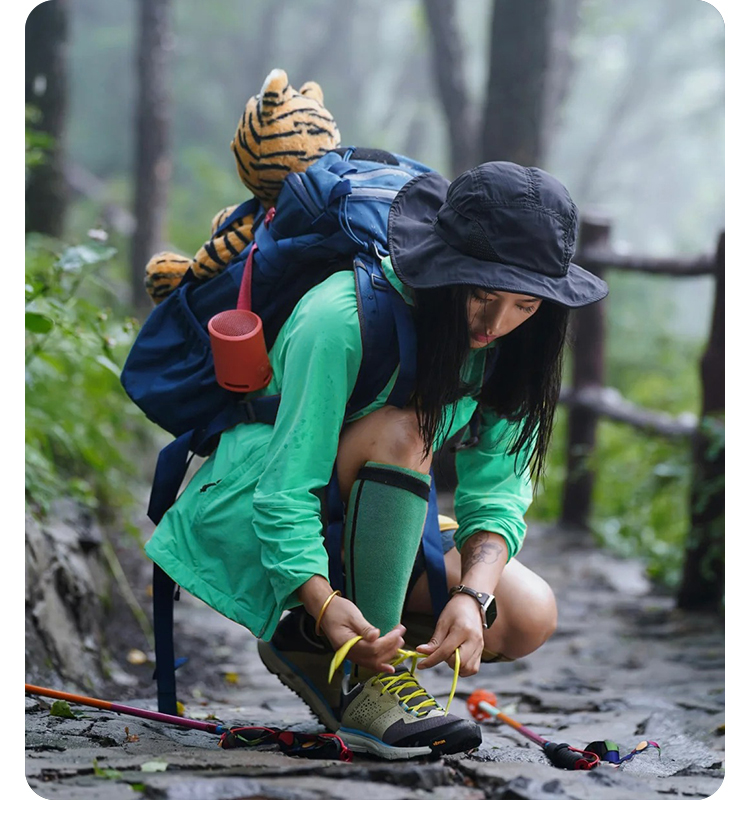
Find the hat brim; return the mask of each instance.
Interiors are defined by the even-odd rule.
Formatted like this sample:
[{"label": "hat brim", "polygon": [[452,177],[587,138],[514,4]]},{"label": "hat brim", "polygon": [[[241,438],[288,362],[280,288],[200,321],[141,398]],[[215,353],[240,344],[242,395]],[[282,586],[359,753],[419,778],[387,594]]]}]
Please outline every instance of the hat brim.
[{"label": "hat brim", "polygon": [[571,308],[578,308],[599,301],[608,294],[608,286],[601,278],[577,265],[571,263],[566,275],[558,277],[549,276],[528,269],[480,259],[465,254],[445,242],[434,229],[437,212],[444,203],[449,183],[441,174],[430,173],[417,176],[401,189],[391,205],[388,222],[388,245],[394,272],[403,283],[415,289],[460,285],[470,285],[488,290],[500,290],[537,297]]}]

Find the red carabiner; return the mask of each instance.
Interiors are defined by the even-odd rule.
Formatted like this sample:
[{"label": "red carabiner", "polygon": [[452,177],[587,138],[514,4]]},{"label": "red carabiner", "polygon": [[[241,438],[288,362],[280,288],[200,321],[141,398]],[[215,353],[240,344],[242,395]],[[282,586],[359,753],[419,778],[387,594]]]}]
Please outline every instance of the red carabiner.
[{"label": "red carabiner", "polygon": [[591,770],[601,763],[599,756],[595,752],[581,750],[570,747],[570,750],[578,753],[583,756],[576,762],[575,767],[576,770]]}]

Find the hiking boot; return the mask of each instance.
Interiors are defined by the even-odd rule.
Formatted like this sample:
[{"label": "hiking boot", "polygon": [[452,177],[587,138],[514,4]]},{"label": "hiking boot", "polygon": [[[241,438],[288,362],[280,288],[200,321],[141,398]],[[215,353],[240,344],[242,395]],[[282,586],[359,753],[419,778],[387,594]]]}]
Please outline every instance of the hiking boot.
[{"label": "hiking boot", "polygon": [[329,668],[334,653],[327,639],[315,635],[315,621],[302,607],[298,607],[283,617],[269,642],[258,641],[258,652],[265,667],[280,679],[282,683],[302,698],[316,716],[330,732],[335,732],[339,726],[339,709],[343,672],[339,669],[334,675],[332,681],[328,682]]},{"label": "hiking boot", "polygon": [[[448,714],[419,684],[414,675],[417,660],[422,656],[414,652],[401,650],[394,664],[396,673],[380,673],[342,693],[341,725],[337,733],[352,751],[370,754],[389,759],[404,759],[427,755],[434,757],[468,751],[481,745],[482,738],[479,726],[472,721]],[[400,661],[412,658],[411,670]]]}]

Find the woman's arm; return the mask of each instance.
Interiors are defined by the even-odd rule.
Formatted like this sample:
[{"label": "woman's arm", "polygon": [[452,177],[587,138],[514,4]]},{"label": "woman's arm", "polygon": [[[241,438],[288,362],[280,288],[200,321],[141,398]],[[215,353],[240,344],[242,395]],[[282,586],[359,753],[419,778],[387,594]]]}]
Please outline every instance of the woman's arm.
[{"label": "woman's arm", "polygon": [[[396,655],[398,649],[404,644],[403,635],[406,627],[399,625],[381,638],[378,629],[368,622],[354,603],[337,595],[329,602],[319,626],[336,650],[356,635],[361,635],[364,639],[353,646],[346,657],[353,662],[375,671],[393,673],[395,668],[390,663]],[[297,591],[300,600],[308,613],[317,621],[322,608],[334,590],[323,576],[315,575],[303,584]]]},{"label": "woman's arm", "polygon": [[[430,657],[419,663],[419,669],[430,668],[445,660],[454,667],[455,649],[459,648],[461,677],[472,675],[479,671],[484,643],[484,627],[482,615],[477,600],[468,594],[455,594],[449,600],[442,612],[431,640],[416,649]],[[461,584],[478,591],[494,595],[502,573],[508,559],[508,549],[504,538],[495,532],[480,531],[469,537],[464,544],[461,553]]]},{"label": "woman's arm", "polygon": [[461,565],[462,569],[461,584],[477,590],[490,593],[496,588],[503,570],[508,560],[508,549],[504,537],[494,532],[480,531],[469,537],[464,544],[461,553]]},{"label": "woman's arm", "polygon": [[[455,539],[461,554],[462,584],[475,590],[494,595],[506,563],[521,547],[526,528],[524,516],[533,495],[527,469],[516,473],[516,458],[507,452],[512,445],[515,428],[511,423],[487,413],[483,421],[478,444],[457,453],[456,463],[458,480],[455,502],[456,515],[459,525]],[[430,657],[419,663],[419,668],[429,668],[445,660],[453,667],[456,647],[460,650],[461,676],[474,675],[479,669],[484,641],[484,629],[482,616],[477,600],[466,594],[456,594],[449,600],[439,618],[432,639],[417,649]]]},{"label": "woman's arm", "polygon": [[512,447],[519,425],[498,417],[490,411],[483,411],[479,440],[476,446],[460,450],[456,454],[456,468],[458,483],[455,495],[455,512],[459,527],[455,536],[456,545],[461,553],[471,537],[479,533],[495,533],[502,538],[507,549],[506,562],[521,550],[526,530],[525,516],[533,497],[533,489],[528,469],[523,469],[523,453],[518,459],[507,451]]},{"label": "woman's arm", "polygon": [[272,360],[281,400],[265,459],[265,465],[252,498],[254,527],[262,548],[263,570],[269,575],[280,610],[300,604],[296,590],[314,576],[328,577],[328,557],[323,542],[320,493],[331,477],[348,398],[355,384],[362,356],[358,315],[353,284],[346,276],[336,275],[312,291],[300,302],[272,350]]},{"label": "woman's arm", "polygon": [[[280,337],[273,352],[274,367],[278,372],[281,400],[266,458],[266,465],[253,496],[254,524],[262,549],[263,568],[271,580],[280,611],[301,603],[310,615],[317,620],[322,607],[333,591],[328,579],[328,557],[323,540],[319,491],[329,482],[334,465],[347,401],[355,384],[362,357],[360,326],[353,283],[349,275],[335,275],[297,307],[287,330]],[[381,671],[394,671],[388,662],[403,643],[401,627],[379,638],[377,629],[367,622],[353,603],[336,596],[329,604],[319,626],[336,649],[356,635],[367,636],[348,653],[353,661]]]}]

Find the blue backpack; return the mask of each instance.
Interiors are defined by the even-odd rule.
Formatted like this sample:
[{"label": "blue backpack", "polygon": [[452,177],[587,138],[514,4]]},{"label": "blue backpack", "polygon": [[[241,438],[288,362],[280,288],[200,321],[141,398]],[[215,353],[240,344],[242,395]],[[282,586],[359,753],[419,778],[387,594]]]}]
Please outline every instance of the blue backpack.
[{"label": "blue backpack", "polygon": [[[387,401],[403,408],[413,391],[417,347],[409,308],[383,275],[379,260],[387,254],[387,216],[396,193],[410,180],[432,170],[408,158],[378,150],[346,148],[330,152],[301,173],[290,173],[285,179],[271,220],[254,199],[242,204],[217,229],[217,233],[239,216],[255,215],[254,242],[213,279],[199,281],[189,271],[175,291],[155,307],[139,332],[124,366],[120,380],[126,392],[150,419],[177,438],[159,453],[148,510],[149,518],[157,524],[176,498],[193,454],[206,457],[213,451],[222,432],[237,423],[252,421],[274,423],[280,397],[232,393],[216,382],[207,324],[216,313],[236,308],[245,267],[252,259],[252,308],[262,319],[267,347],[271,348],[281,327],[303,294],[337,270],[354,269],[363,342],[363,361],[346,413],[364,408],[380,394],[398,365],[399,375]],[[172,581],[154,566],[154,601],[160,710],[175,709],[171,600]],[[437,512],[437,498],[434,481],[422,545],[436,615],[448,600]],[[332,585],[343,588],[340,545],[343,529],[343,507],[334,470],[325,501],[327,524],[325,535]]]},{"label": "blue backpack", "polygon": [[257,215],[253,242],[214,279],[199,281],[189,271],[175,291],[152,311],[139,333],[124,366],[120,380],[126,392],[150,419],[177,438],[160,453],[149,508],[149,516],[156,524],[176,498],[191,455],[208,456],[222,431],[241,421],[274,421],[279,396],[262,398],[227,391],[216,382],[207,324],[216,313],[236,307],[245,268],[252,251],[252,310],[262,318],[267,348],[271,348],[281,327],[301,297],[336,270],[353,268],[356,274],[364,355],[359,377],[347,410],[353,412],[366,406],[380,393],[400,361],[400,377],[387,401],[402,407],[411,395],[415,352],[409,309],[383,276],[378,259],[387,253],[387,217],[393,199],[406,182],[430,169],[407,158],[371,150],[342,149],[326,154],[303,173],[289,173],[279,195],[273,220],[268,220],[255,199],[242,204],[216,231],[241,215]]}]

